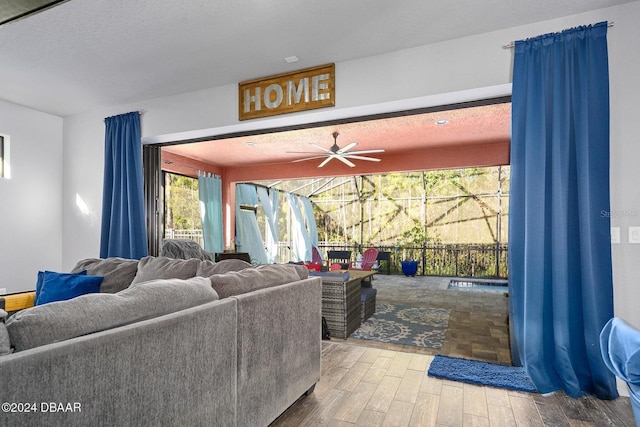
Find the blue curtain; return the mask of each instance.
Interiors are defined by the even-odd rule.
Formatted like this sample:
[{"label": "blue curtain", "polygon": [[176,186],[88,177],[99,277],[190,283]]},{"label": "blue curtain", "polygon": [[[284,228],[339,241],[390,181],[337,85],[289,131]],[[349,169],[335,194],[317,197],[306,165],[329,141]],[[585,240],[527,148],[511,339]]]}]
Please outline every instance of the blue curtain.
[{"label": "blue curtain", "polygon": [[198,172],[198,180],[200,213],[202,226],[205,250],[215,253],[223,252],[223,230],[222,207],[222,191],[221,178],[216,175]]},{"label": "blue curtain", "polygon": [[242,209],[242,206],[257,207],[258,203],[258,199],[255,185],[245,184],[236,184],[236,248],[238,252],[248,252],[253,264],[267,264],[268,262],[261,233],[257,221],[255,211]]},{"label": "blue curtain", "polygon": [[148,255],[144,203],[144,193],[142,167],[142,150],[139,112],[132,112],[126,114],[105,118],[105,156],[101,231],[100,258],[119,257],[133,259],[139,259]]},{"label": "blue curtain", "polygon": [[278,247],[278,239],[279,229],[278,225],[279,217],[278,191],[274,190],[269,191],[263,187],[257,187],[257,191],[258,197],[262,205],[265,216],[266,227],[265,234],[265,244],[268,263],[277,263]]},{"label": "blue curtain", "polygon": [[615,398],[617,394],[614,378],[603,363],[599,346],[599,332],[613,315],[613,293],[611,263],[609,204],[609,87],[607,43],[607,23],[592,25],[516,42],[513,75],[510,210],[509,218],[510,316],[514,361],[520,361],[540,392],[545,393],[563,389],[571,397],[594,394],[601,398]]}]

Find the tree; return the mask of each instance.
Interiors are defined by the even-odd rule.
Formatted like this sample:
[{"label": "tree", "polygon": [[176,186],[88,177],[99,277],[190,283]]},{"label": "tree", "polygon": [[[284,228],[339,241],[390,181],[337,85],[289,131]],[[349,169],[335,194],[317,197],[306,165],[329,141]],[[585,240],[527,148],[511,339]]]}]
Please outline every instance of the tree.
[{"label": "tree", "polygon": [[187,229],[202,229],[199,207],[198,183],[197,179],[180,175],[165,173],[165,203],[166,216],[165,221],[167,229]]}]

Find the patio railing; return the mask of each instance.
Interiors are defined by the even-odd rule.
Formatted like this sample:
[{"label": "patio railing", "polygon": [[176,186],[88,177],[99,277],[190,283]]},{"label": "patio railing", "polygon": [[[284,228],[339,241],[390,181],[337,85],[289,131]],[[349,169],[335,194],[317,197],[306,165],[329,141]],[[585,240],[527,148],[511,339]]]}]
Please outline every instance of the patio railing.
[{"label": "patio railing", "polygon": [[[402,274],[401,261],[409,259],[418,261],[418,275],[444,276],[478,278],[497,278],[504,279],[508,278],[508,272],[507,255],[508,245],[486,244],[457,244],[455,245],[430,245],[411,247],[373,246],[379,251],[389,252],[389,261],[381,261],[381,271],[388,271],[392,274]],[[346,245],[338,243],[322,242],[319,245],[321,252],[326,259],[327,250],[351,250],[354,261],[357,253],[367,249],[356,245]],[[202,230],[167,230],[164,238],[184,238],[194,240],[203,245]],[[277,262],[284,263],[292,260],[290,243],[279,241]]]},{"label": "patio railing", "polygon": [[[508,278],[508,266],[507,259],[508,245],[486,244],[467,245],[463,244],[455,245],[427,245],[420,247],[409,247],[371,246],[381,251],[389,252],[390,256],[389,267],[391,274],[401,274],[401,261],[408,259],[418,261],[418,275],[467,277],[474,278],[499,278],[504,279]],[[353,256],[364,249],[357,246],[321,243],[320,248],[324,255],[329,250],[351,250]],[[381,271],[387,270],[386,261],[381,261]]]}]

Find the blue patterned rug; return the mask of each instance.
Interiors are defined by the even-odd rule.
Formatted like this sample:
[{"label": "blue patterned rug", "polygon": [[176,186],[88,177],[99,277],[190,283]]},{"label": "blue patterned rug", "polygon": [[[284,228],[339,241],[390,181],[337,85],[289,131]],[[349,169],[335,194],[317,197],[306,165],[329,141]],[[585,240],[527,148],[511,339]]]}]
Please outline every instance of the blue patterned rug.
[{"label": "blue patterned rug", "polygon": [[444,340],[450,313],[449,309],[415,307],[403,305],[377,303],[376,312],[368,319],[349,337],[351,338],[403,345],[436,349],[441,348]]},{"label": "blue patterned rug", "polygon": [[428,371],[428,375],[438,378],[475,384],[528,392],[537,392],[536,388],[522,367],[508,366],[473,360],[436,355],[430,365]]}]

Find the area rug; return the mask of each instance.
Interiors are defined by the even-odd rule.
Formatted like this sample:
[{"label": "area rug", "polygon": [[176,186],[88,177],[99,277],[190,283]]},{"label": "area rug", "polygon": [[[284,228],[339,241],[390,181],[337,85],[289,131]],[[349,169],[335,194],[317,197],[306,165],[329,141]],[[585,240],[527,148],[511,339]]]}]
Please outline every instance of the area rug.
[{"label": "area rug", "polygon": [[451,357],[440,355],[436,355],[430,365],[427,375],[439,378],[507,389],[528,392],[537,392],[536,388],[522,367],[517,367],[501,365],[485,362]]},{"label": "area rug", "polygon": [[444,340],[450,313],[449,309],[415,307],[403,305],[378,303],[376,307],[376,312],[368,319],[349,337],[351,338],[403,345],[436,349],[441,348]]}]

